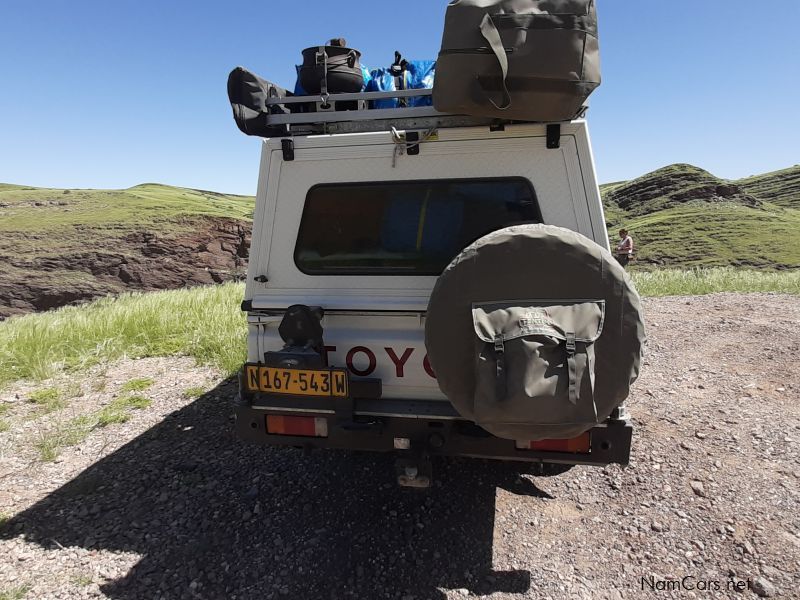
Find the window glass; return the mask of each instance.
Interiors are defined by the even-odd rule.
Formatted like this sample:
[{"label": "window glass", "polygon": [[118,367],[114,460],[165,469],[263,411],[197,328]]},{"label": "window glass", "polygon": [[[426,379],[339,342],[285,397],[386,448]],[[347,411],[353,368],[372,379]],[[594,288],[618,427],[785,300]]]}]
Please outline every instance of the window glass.
[{"label": "window glass", "polygon": [[470,244],[490,232],[515,224],[541,222],[540,211],[530,182],[521,178],[486,180],[450,180],[318,185],[308,192],[295,253],[296,264],[304,273],[319,275],[374,274],[439,275],[454,257]]}]

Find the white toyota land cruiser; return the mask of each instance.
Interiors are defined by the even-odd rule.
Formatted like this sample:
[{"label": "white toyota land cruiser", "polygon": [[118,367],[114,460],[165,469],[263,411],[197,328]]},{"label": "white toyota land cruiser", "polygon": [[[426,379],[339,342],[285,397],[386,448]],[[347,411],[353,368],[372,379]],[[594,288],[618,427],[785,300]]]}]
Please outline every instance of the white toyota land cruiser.
[{"label": "white toyota land cruiser", "polygon": [[[555,124],[501,123],[436,115],[431,107],[423,117],[407,112],[421,109],[333,111],[328,113],[286,114],[271,117],[286,134],[263,142],[250,263],[243,309],[248,315],[248,362],[241,372],[237,430],[244,439],[261,444],[399,452],[399,483],[423,487],[429,483],[428,458],[433,455],[464,456],[532,463],[540,469],[628,462],[632,429],[622,404],[631,375],[608,410],[594,406],[594,422],[568,439],[547,439],[540,431],[526,438],[493,435],[479,420],[443,393],[426,345],[427,309],[440,274],[472,243],[511,226],[551,225],[600,248],[605,262],[609,243],[586,121]],[[527,277],[526,269],[547,257],[514,256],[521,279]],[[548,366],[573,372],[571,393],[575,382],[573,360]],[[626,277],[604,262],[604,269],[628,286]],[[575,354],[575,335],[564,351]],[[582,277],[579,273],[563,272],[563,279]],[[601,332],[606,315],[592,326]],[[598,386],[603,375],[598,357]],[[594,354],[587,359],[594,370]],[[638,305],[631,307],[636,321]],[[635,337],[644,338],[640,326]]]}]

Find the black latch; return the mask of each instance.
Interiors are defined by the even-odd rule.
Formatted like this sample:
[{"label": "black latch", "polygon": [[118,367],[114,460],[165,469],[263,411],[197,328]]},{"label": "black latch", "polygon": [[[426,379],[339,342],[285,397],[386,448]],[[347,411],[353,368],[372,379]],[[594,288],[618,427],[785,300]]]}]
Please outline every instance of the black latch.
[{"label": "black latch", "polygon": [[254,281],[264,284],[269,282],[269,278],[265,275],[261,275],[254,278]]},{"label": "black latch", "polygon": [[406,151],[407,155],[412,156],[416,156],[420,154],[420,145],[419,143],[420,137],[418,132],[406,132]]},{"label": "black latch", "polygon": [[355,404],[352,396],[344,398],[336,398],[334,401],[334,409],[338,426],[346,429],[349,426],[355,423]]},{"label": "black latch", "polygon": [[295,160],[295,152],[294,141],[291,139],[282,139],[282,145],[283,157],[284,161],[290,162]]},{"label": "black latch", "polygon": [[547,138],[546,145],[547,149],[556,149],[560,148],[561,132],[561,124],[548,124],[547,127]]}]

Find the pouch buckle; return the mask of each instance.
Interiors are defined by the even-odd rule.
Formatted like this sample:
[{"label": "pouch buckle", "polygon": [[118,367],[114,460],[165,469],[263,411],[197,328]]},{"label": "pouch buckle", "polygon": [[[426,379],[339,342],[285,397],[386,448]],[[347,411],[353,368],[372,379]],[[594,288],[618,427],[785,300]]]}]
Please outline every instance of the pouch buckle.
[{"label": "pouch buckle", "polygon": [[496,353],[500,354],[504,354],[504,341],[501,335],[495,339],[494,344],[494,349]]},{"label": "pouch buckle", "polygon": [[576,337],[574,333],[566,333],[566,348],[569,354],[574,355],[577,349],[576,342]]}]

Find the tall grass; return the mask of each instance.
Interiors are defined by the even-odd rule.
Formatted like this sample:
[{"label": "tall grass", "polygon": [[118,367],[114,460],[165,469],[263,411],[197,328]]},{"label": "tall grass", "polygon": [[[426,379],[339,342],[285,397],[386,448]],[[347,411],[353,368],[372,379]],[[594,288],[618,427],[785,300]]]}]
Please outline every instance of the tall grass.
[{"label": "tall grass", "polygon": [[712,269],[677,270],[668,269],[645,272],[632,272],[632,278],[641,295],[649,297],[703,295],[722,292],[773,292],[800,295],[800,271],[771,272],[732,268],[714,268]]},{"label": "tall grass", "polygon": [[0,385],[19,379],[43,379],[63,370],[81,369],[98,363],[123,357],[140,357],[186,355],[231,373],[240,367],[246,356],[246,320],[240,310],[243,288],[238,283],[219,286],[145,294],[129,294],[97,301],[82,307],[69,307],[47,313],[14,318],[0,324]]},{"label": "tall grass", "polygon": [[[134,357],[187,355],[230,374],[238,370],[246,358],[246,319],[240,311],[243,288],[239,283],[220,286],[146,294],[129,294],[113,299],[104,299],[82,307],[70,307],[47,313],[15,318],[0,324],[0,385],[21,379],[43,379],[63,370],[75,370],[125,356]],[[800,295],[800,271],[776,273],[727,268],[688,271],[668,270],[633,273],[633,279],[643,296],[698,295],[719,292],[779,292]]]}]

